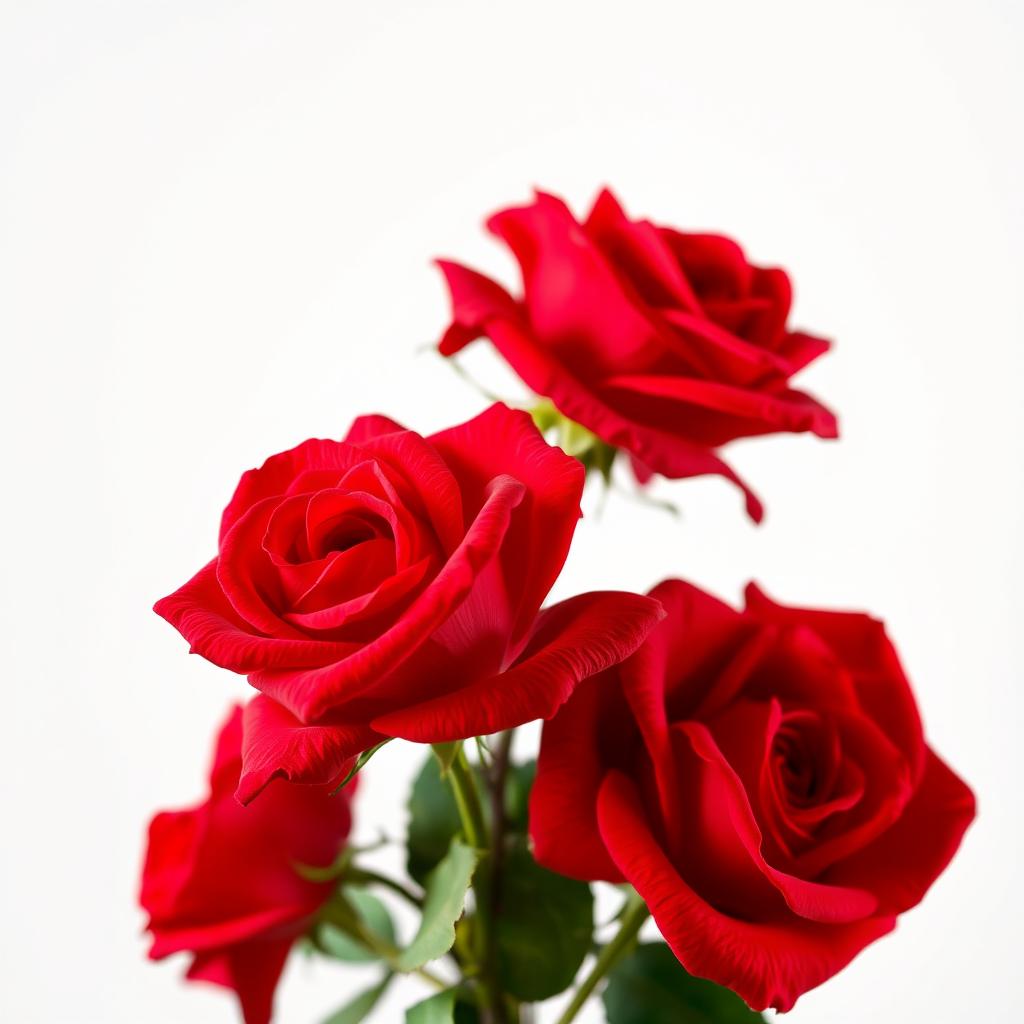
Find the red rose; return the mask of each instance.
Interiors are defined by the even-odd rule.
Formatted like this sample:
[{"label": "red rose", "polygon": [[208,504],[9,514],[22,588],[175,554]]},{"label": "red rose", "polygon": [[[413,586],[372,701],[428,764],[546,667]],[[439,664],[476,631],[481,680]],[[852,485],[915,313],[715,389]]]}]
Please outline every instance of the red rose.
[{"label": "red rose", "polygon": [[775,605],[751,584],[745,612],[738,612],[686,583],[668,580],[653,591],[668,615],[631,659],[580,688],[545,730],[531,807],[531,831],[539,861],[564,874],[587,880],[629,881],[646,901],[668,944],[689,972],[730,987],[755,1008],[789,1009],[800,995],[836,973],[865,946],[893,928],[897,915],[917,904],[951,858],[975,812],[973,794],[926,745],[913,695],[881,623],[864,615],[791,609]]},{"label": "red rose", "polygon": [[496,405],[472,421],[425,439],[381,416],[357,419],[345,441],[310,440],[244,474],[222,520],[219,554],[180,590],[157,603],[156,610],[188,638],[193,650],[220,666],[245,674],[261,693],[246,710],[241,799],[250,800],[275,776],[321,784],[338,777],[353,756],[390,736],[434,743],[490,733],[553,714],[580,680],[631,654],[660,615],[660,607],[648,598],[624,593],[587,593],[537,614],[565,559],[577,520],[585,473],[578,462],[546,444],[526,414]]},{"label": "red rose", "polygon": [[642,481],[654,471],[673,478],[720,473],[744,489],[749,514],[758,521],[763,513],[759,502],[715,451],[733,439],[770,433],[811,431],[826,439],[838,436],[835,417],[813,398],[789,387],[789,378],[828,349],[828,341],[786,328],[792,295],[789,278],[782,269],[751,266],[738,245],[724,236],[686,233],[627,218],[611,192],[602,191],[586,221],[580,225],[560,198],[540,193],[531,206],[505,210],[491,217],[486,226],[511,249],[522,270],[524,298],[517,302],[497,283],[457,264],[441,261],[451,294],[454,318],[439,346],[444,355],[454,354],[475,338],[485,334],[533,392],[549,398],[563,415],[585,426],[605,442],[630,453]]},{"label": "red rose", "polygon": [[243,808],[233,796],[241,771],[242,709],[236,706],[219,734],[210,779],[210,795],[204,803],[191,810],[158,813],[151,822],[139,902],[149,915],[148,928],[154,937],[149,956],[156,960],[184,950],[194,955],[187,977],[211,982],[233,989],[238,995],[246,1024],[266,1024],[270,1021],[274,991],[291,946],[333,890],[331,884],[312,883],[299,875],[295,865],[326,866],[335,860],[350,829],[349,790],[333,798],[325,787],[278,785],[252,808]]}]

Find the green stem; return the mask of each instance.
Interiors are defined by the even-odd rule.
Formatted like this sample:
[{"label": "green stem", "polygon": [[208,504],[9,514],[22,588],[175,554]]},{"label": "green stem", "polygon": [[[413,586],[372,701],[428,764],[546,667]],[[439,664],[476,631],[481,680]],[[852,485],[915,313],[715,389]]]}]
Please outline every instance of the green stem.
[{"label": "green stem", "polygon": [[460,749],[447,772],[456,802],[467,842],[478,851],[485,851],[487,847],[487,831],[476,785],[464,750]]},{"label": "green stem", "polygon": [[[482,989],[484,1018],[488,1024],[506,1024],[508,1017],[504,999],[488,952],[492,947],[492,916],[486,892],[481,891],[474,882],[476,909],[474,920],[474,936]],[[488,832],[476,783],[464,749],[460,748],[447,773],[450,781],[467,842],[481,853],[490,853]]]},{"label": "green stem", "polygon": [[389,889],[402,897],[416,908],[422,910],[423,900],[413,890],[397,880],[384,875],[378,872],[361,868],[351,868],[344,878],[347,883],[368,883],[380,885]]},{"label": "green stem", "polygon": [[[352,927],[346,927],[339,922],[339,927],[358,942],[370,953],[379,957],[394,971],[403,971],[399,964],[400,951],[390,943],[366,927],[361,922]],[[450,988],[450,983],[425,967],[414,969],[413,973],[439,990]]]},{"label": "green stem", "polygon": [[[498,738],[488,779],[491,813],[490,859],[490,891],[487,911],[492,922],[497,920],[501,907],[504,862],[505,857],[506,807],[506,784],[514,730],[509,729]],[[493,926],[487,936],[487,944],[483,952],[483,973],[491,988],[490,1014],[494,1024],[509,1024],[510,1020],[518,1022],[520,1018],[518,1002],[504,1000],[499,979],[497,939]]]},{"label": "green stem", "polygon": [[569,1005],[556,1024],[570,1024],[577,1016],[579,1012],[598,984],[620,960],[638,934],[649,913],[644,901],[634,892],[629,897],[623,913],[619,930],[616,934],[601,950],[591,970],[577,989]]}]

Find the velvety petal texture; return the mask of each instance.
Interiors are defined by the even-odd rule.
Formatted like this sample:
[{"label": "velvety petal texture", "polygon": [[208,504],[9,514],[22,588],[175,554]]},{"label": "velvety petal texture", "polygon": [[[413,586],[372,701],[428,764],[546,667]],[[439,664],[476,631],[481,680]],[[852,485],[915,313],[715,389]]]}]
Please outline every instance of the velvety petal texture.
[{"label": "velvety petal texture", "polygon": [[149,916],[147,927],[154,937],[149,955],[155,960],[181,951],[193,954],[188,978],[213,982],[236,991],[246,1024],[269,1024],[274,990],[293,941],[302,934],[331,891],[331,885],[308,881],[296,871],[296,865],[325,866],[335,861],[350,830],[352,787],[332,796],[329,787],[280,785],[251,808],[243,807],[234,797],[242,769],[243,709],[235,707],[218,735],[207,800],[191,810],[158,813],[151,823],[141,883],[140,903]]},{"label": "velvety petal texture", "polygon": [[[732,988],[754,1008],[788,1010],[802,993],[833,976],[865,946],[894,928],[897,915],[916,905],[953,856],[976,811],[971,790],[927,747],[910,685],[881,623],[863,614],[786,608],[750,585],[745,611],[738,611],[687,583],[670,579],[651,591],[666,615],[633,654],[572,693],[545,728],[530,811],[530,830],[538,860],[549,868],[583,880],[629,881],[644,898],[669,945],[689,972]],[[730,248],[716,243],[707,251],[708,271],[725,291],[742,274]]]},{"label": "velvety petal texture", "polygon": [[511,250],[521,268],[523,292],[517,299],[491,279],[451,261],[438,261],[450,291],[453,318],[438,347],[449,356],[484,335],[529,387],[612,446],[629,452],[642,480],[654,472],[676,478],[707,474],[723,475],[743,490],[749,515],[759,521],[762,505],[717,453],[717,448],[735,439],[779,432],[811,432],[826,439],[838,436],[835,416],[814,398],[790,387],[790,377],[829,348],[828,342],[787,328],[793,290],[784,270],[753,266],[736,243],[722,236],[684,233],[628,218],[613,195],[605,189],[582,224],[559,198],[539,192],[531,205],[503,210],[488,219],[488,229]]},{"label": "velvety petal texture", "polygon": [[195,653],[245,676],[263,694],[247,709],[239,799],[249,802],[275,779],[314,784],[329,784],[362,751],[391,736],[436,743],[501,730],[553,714],[581,681],[632,654],[659,618],[659,605],[648,597],[619,593],[586,594],[539,616],[542,604],[562,568],[579,518],[585,472],[580,462],[546,443],[527,414],[497,404],[468,422],[425,438],[380,415],[359,417],[343,441],[309,440],[244,474],[222,518],[218,555],[179,589],[157,603],[156,610],[182,633]]}]

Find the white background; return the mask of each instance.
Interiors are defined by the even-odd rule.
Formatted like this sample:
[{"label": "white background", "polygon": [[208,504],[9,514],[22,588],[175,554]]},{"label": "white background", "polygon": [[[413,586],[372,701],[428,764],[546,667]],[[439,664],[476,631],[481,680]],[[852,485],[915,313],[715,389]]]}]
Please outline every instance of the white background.
[{"label": "white background", "polygon": [[[431,256],[454,255],[514,281],[511,262],[478,226],[485,212],[526,198],[531,184],[564,193],[580,212],[602,182],[613,185],[632,214],[735,234],[756,260],[789,267],[798,287],[795,321],[838,342],[800,381],[841,413],[842,442],[780,437],[734,446],[731,459],[768,502],[768,520],[760,530],[745,522],[736,492],[717,479],[658,487],[685,510],[682,522],[613,494],[602,516],[584,520],[557,596],[596,586],[643,589],[669,574],[685,575],[733,600],[751,576],[784,601],[867,608],[886,618],[911,671],[933,743],[978,791],[981,815],[953,866],[902,925],[789,1015],[794,1024],[998,1021],[1014,1016],[1022,907],[1020,786],[1022,314],[1022,7],[1013,1],[925,2],[422,3],[4,0],[0,5],[0,343],[3,347],[3,687],[0,1019],[14,1023],[234,1021],[230,996],[178,981],[182,963],[146,964],[135,893],[144,826],[151,813],[201,796],[213,729],[246,683],[186,654],[186,644],[148,609],[212,555],[219,513],[241,471],[308,436],[340,436],[355,413],[379,409],[427,432],[475,413],[484,402],[436,356],[416,352],[439,335],[447,308]],[[295,961],[279,992],[280,1021],[313,1024],[371,976]],[[401,831],[403,790],[420,752],[389,748],[372,767],[361,798],[359,836]],[[513,398],[517,388],[481,345],[469,364]],[[394,1022],[419,989],[409,981],[379,1019]]]}]

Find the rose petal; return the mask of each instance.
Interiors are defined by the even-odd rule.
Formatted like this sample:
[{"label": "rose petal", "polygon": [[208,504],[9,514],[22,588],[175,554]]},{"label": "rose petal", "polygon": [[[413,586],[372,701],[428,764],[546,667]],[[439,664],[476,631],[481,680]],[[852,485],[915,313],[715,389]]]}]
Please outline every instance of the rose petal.
[{"label": "rose petal", "polygon": [[584,225],[585,232],[606,255],[611,266],[625,272],[628,280],[645,302],[654,307],[674,306],[694,312],[700,312],[700,304],[673,254],[654,225],[644,221],[635,222],[630,220],[613,194],[606,188],[601,190]]},{"label": "rose petal", "polygon": [[412,597],[415,590],[424,579],[431,566],[431,561],[426,558],[386,578],[374,588],[358,596],[315,611],[288,613],[286,620],[306,631],[332,631],[361,622],[388,609],[393,609]]},{"label": "rose petal", "polygon": [[209,914],[206,920],[199,920],[193,923],[178,915],[179,920],[165,921],[154,917],[148,925],[155,933],[148,955],[151,960],[158,960],[179,952],[188,951],[199,953],[219,950],[250,941],[255,937],[284,932],[296,935],[302,933],[302,923],[314,913],[322,900],[309,900],[301,904],[288,903],[277,906],[268,906],[232,916],[226,916],[221,920]]},{"label": "rose petal", "polygon": [[659,332],[600,249],[589,238],[565,204],[555,196],[538,192],[532,205],[504,210],[487,220],[489,230],[508,245],[520,264],[530,328],[539,343],[579,376],[598,376],[621,369],[644,370],[662,353]]},{"label": "rose petal", "polygon": [[303,671],[259,671],[250,675],[250,683],[283,705],[304,722],[311,722],[352,700],[415,653],[468,596],[478,575],[501,547],[515,507],[522,501],[526,489],[517,481],[504,475],[493,481],[480,511],[458,548],[432,582],[420,594],[400,620],[379,637],[339,660]]},{"label": "rose petal", "polygon": [[262,545],[275,512],[282,500],[275,496],[257,502],[240,516],[221,541],[220,554],[216,562],[216,576],[221,589],[239,617],[247,623],[251,631],[278,638],[302,640],[303,634],[281,619],[285,599],[276,569]]},{"label": "rose petal", "polygon": [[220,951],[197,955],[187,973],[188,979],[206,981],[235,990],[241,1006],[244,1024],[271,1024],[275,991],[293,942],[292,938],[285,939],[254,941]]},{"label": "rose petal", "polygon": [[269,935],[299,934],[305,921],[329,895],[329,888],[301,877],[294,869],[295,862],[321,866],[332,863],[351,824],[348,798],[329,799],[324,788],[278,786],[254,808],[243,808],[234,798],[242,764],[242,709],[235,708],[219,735],[207,800],[189,811],[158,815],[151,825],[140,901],[149,914],[154,940],[150,955],[155,959],[180,950],[211,950]]},{"label": "rose petal", "polygon": [[499,554],[501,581],[512,618],[504,628],[508,640],[507,661],[519,655],[539,609],[564,565],[578,520],[586,473],[580,463],[544,441],[528,414],[496,404],[472,420],[432,436],[430,440],[457,479],[468,511],[482,502],[491,478],[499,472],[512,476],[525,487],[524,498],[513,519]]},{"label": "rose petal", "polygon": [[357,417],[353,422],[344,438],[345,442],[355,445],[359,445],[366,441],[379,435],[404,431],[406,428],[388,417],[380,414],[370,414]]},{"label": "rose petal", "polygon": [[700,723],[688,722],[677,725],[673,731],[689,740],[689,748],[679,745],[678,769],[691,793],[688,802],[690,833],[685,852],[692,854],[709,884],[720,888],[739,909],[772,917],[773,898],[764,885],[770,883],[795,915],[823,923],[846,923],[866,918],[875,912],[879,903],[868,889],[822,884],[781,871],[766,862],[762,850],[762,835],[741,780],[722,753],[709,729]]},{"label": "rose petal", "polygon": [[852,674],[856,696],[866,715],[884,730],[897,748],[910,759],[916,780],[923,770],[925,755],[923,728],[911,688],[898,656],[886,633],[884,623],[862,613],[826,611],[789,607],[776,603],[752,581],[745,590],[747,609],[763,621],[807,627],[817,635]]},{"label": "rose petal", "polygon": [[601,786],[598,811],[601,834],[614,861],[647,903],[664,938],[686,970],[730,988],[757,1011],[771,1007],[787,1012],[800,995],[837,973],[864,947],[891,930],[896,918],[884,915],[848,924],[820,924],[794,916],[762,924],[734,918],[720,912],[698,896],[680,876],[660,848],[643,816],[641,795],[625,775],[613,771]]},{"label": "rose petal", "polygon": [[616,407],[631,409],[639,421],[671,433],[677,431],[715,448],[737,438],[777,432],[812,432],[822,438],[834,438],[839,435],[835,416],[813,398],[793,389],[781,389],[768,392],[687,377],[645,374],[614,374],[601,383],[601,392],[614,392]]},{"label": "rose petal", "polygon": [[498,351],[524,382],[536,393],[548,397],[565,416],[584,425],[612,446],[626,450],[648,469],[673,479],[708,474],[722,475],[744,491],[748,515],[758,523],[763,517],[763,506],[727,464],[707,447],[635,422],[612,408],[572,374],[570,370],[536,342],[520,318],[502,317],[494,309],[485,319],[469,320],[470,314],[479,314],[484,306],[484,297],[476,296],[474,301],[455,308],[454,315],[466,332],[474,337],[486,333]]},{"label": "rose petal", "polygon": [[436,264],[444,276],[449,291],[453,319],[438,345],[439,352],[445,356],[454,355],[471,342],[485,333],[484,325],[492,318],[516,318],[520,316],[520,308],[513,298],[497,283],[481,274],[453,261],[437,260]]},{"label": "rose petal", "polygon": [[444,458],[429,441],[410,430],[376,436],[363,442],[363,448],[381,462],[393,468],[392,481],[396,486],[405,484],[400,490],[401,508],[411,509],[432,525],[433,530],[445,553],[451,553],[459,546],[465,528],[463,498],[458,484]]},{"label": "rose petal", "polygon": [[719,323],[699,314],[666,308],[659,313],[670,329],[666,333],[671,336],[673,347],[686,356],[690,364],[703,371],[700,376],[736,385],[761,386],[785,381],[791,374],[791,364],[775,352],[758,346],[738,336]]},{"label": "rose petal", "polygon": [[685,233],[664,226],[660,230],[663,238],[679,262],[691,285],[703,303],[709,300],[727,300],[745,297],[750,293],[755,271],[748,261],[742,249],[734,240],[722,235],[707,233]]},{"label": "rose petal", "polygon": [[788,365],[790,375],[794,375],[801,369],[829,351],[832,343],[825,339],[797,331],[788,333],[776,344],[776,351],[780,357],[784,359]]},{"label": "rose petal", "polygon": [[223,513],[220,532],[221,541],[239,519],[255,504],[267,498],[285,494],[296,477],[309,470],[328,471],[337,476],[365,457],[358,448],[343,442],[318,439],[310,439],[292,449],[269,457],[260,468],[247,471],[242,476],[231,500]]},{"label": "rose petal", "polygon": [[624,659],[637,648],[663,613],[656,601],[629,593],[597,592],[584,594],[555,605],[540,614],[535,631],[520,661],[507,671],[438,698],[379,716],[371,725],[380,732],[419,742],[439,742],[493,733],[540,718],[551,718],[581,681]]},{"label": "rose petal", "polygon": [[272,638],[253,634],[251,626],[240,618],[223,593],[216,576],[217,559],[214,559],[177,591],[155,603],[154,611],[174,626],[191,645],[191,649],[216,665],[243,674],[266,668],[316,666],[342,658],[357,649],[357,645],[315,640],[300,635],[296,638]]},{"label": "rose petal", "polygon": [[866,848],[837,864],[826,876],[839,884],[870,887],[877,895],[888,912],[900,913],[918,904],[932,884],[950,862],[977,810],[973,793],[932,751],[928,749],[924,773],[916,792],[897,822]]},{"label": "rose petal", "polygon": [[605,774],[611,764],[628,763],[630,748],[638,740],[614,670],[601,673],[576,690],[563,707],[544,725],[535,781],[530,794],[529,815],[530,838],[536,860],[548,869],[584,881],[622,882],[625,878],[610,858],[599,831],[597,817],[597,797]]},{"label": "rose petal", "polygon": [[306,726],[273,700],[260,695],[250,701],[245,710],[242,768],[236,792],[237,800],[247,805],[275,779],[280,778],[292,784],[330,784],[342,777],[351,765],[352,759],[384,739],[364,722],[335,722]]}]

